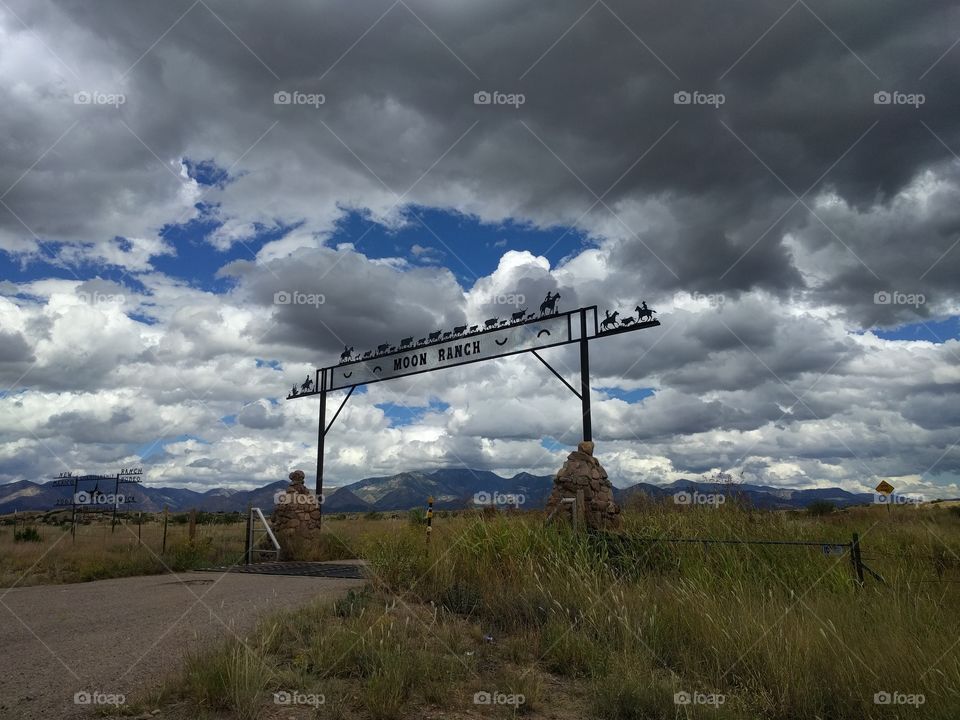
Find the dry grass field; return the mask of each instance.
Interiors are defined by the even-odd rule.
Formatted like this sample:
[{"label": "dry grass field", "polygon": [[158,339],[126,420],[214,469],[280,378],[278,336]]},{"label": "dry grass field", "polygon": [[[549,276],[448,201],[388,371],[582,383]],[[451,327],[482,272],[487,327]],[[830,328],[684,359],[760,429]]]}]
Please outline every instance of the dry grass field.
[{"label": "dry grass field", "polygon": [[[171,514],[167,523],[165,552],[162,514],[143,514],[139,527],[135,514],[111,528],[110,516],[95,518],[88,524],[78,524],[75,536],[70,533],[69,512],[57,512],[20,514],[15,523],[11,515],[0,521],[0,588],[76,582],[229,565],[239,562],[243,556],[245,544],[245,524],[239,515],[222,517],[200,514],[193,542],[190,541],[187,513]],[[356,516],[351,520],[330,520],[330,526],[338,529],[320,547],[301,548],[299,560],[325,560],[356,556],[341,540],[353,537],[365,528],[386,529],[390,524],[403,525],[399,513],[385,514],[375,521],[363,520]],[[37,531],[38,540],[15,541],[15,533],[26,528]]]},{"label": "dry grass field", "polygon": [[38,541],[14,541],[15,525],[0,524],[0,587],[77,582],[188,569],[209,564],[232,563],[242,556],[244,548],[244,524],[198,524],[194,543],[189,543],[187,523],[168,521],[166,551],[163,552],[163,516],[145,515],[139,530],[135,519],[119,523],[112,531],[109,516],[78,526],[75,537],[70,533],[68,513],[36,513],[18,517],[16,529],[34,528],[40,537]]},{"label": "dry grass field", "polygon": [[558,527],[545,527],[539,514],[438,518],[429,550],[422,525],[414,521],[354,519],[326,523],[332,541],[369,560],[374,578],[368,589],[334,605],[315,605],[265,619],[251,636],[190,656],[182,673],[172,676],[160,696],[143,700],[177,717],[286,718],[471,718],[492,717],[644,719],[649,718],[778,719],[957,718],[960,711],[960,515],[939,507],[861,508],[819,517],[804,513],[759,512],[729,504],[714,509],[651,503],[628,511],[624,532],[635,536],[830,541],[841,543],[860,533],[864,561],[885,579],[882,583],[868,576],[863,588],[854,583],[849,556],[826,556],[818,547],[649,543],[628,546]]}]

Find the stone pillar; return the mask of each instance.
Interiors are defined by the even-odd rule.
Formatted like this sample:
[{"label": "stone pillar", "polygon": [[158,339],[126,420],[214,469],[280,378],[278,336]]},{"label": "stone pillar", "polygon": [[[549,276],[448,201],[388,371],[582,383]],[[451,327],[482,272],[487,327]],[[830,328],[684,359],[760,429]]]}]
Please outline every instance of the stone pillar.
[{"label": "stone pillar", "polygon": [[[554,479],[554,488],[547,502],[546,510],[548,515],[559,505],[564,498],[583,498],[582,508],[578,508],[579,517],[584,520],[587,527],[591,529],[610,529],[619,527],[621,508],[614,502],[612,487],[605,470],[593,455],[594,445],[593,441],[583,441],[578,444],[577,450],[571,453]],[[561,508],[560,514],[567,512]]]},{"label": "stone pillar", "polygon": [[305,474],[298,469],[289,474],[290,486],[282,493],[278,493],[275,507],[270,519],[271,526],[285,557],[297,554],[304,544],[317,539],[320,533],[320,508],[317,499],[305,485]]}]

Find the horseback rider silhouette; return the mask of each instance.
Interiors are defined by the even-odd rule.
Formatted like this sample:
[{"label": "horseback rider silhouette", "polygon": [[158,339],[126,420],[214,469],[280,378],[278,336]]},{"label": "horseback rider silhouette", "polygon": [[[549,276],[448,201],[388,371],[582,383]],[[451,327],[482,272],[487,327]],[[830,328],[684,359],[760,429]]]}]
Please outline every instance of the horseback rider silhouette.
[{"label": "horseback rider silhouette", "polygon": [[540,307],[540,316],[542,317],[548,309],[551,310],[554,315],[557,311],[556,305],[556,301],[561,297],[559,292],[554,295],[549,291],[548,292],[545,299]]},{"label": "horseback rider silhouette", "polygon": [[653,319],[653,315],[656,314],[656,311],[648,308],[646,302],[642,301],[641,305],[637,306],[635,310],[638,314],[638,321],[642,321],[644,317],[646,317],[651,320]]}]

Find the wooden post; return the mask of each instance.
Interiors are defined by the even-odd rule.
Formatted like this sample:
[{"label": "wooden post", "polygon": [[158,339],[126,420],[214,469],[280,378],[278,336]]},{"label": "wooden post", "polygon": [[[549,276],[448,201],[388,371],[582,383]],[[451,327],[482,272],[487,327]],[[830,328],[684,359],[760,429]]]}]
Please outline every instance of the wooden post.
[{"label": "wooden post", "polygon": [[76,528],[77,518],[76,501],[78,480],[74,479],[72,499],[71,502],[72,509],[71,514],[71,526],[72,542],[75,543],[76,537]]},{"label": "wooden post", "polygon": [[138,545],[142,545],[142,512],[138,512],[138,517],[137,515],[138,525]]},{"label": "wooden post", "polygon": [[851,560],[856,577],[859,586],[863,586],[864,580],[863,567],[860,549],[859,537],[858,533],[853,533],[851,547]]},{"label": "wooden post", "polygon": [[196,532],[196,508],[191,509],[189,516],[189,541],[192,542],[194,541]]},{"label": "wooden post", "polygon": [[426,531],[426,542],[429,547],[430,543],[432,532],[433,505],[434,499],[431,495],[428,499],[428,507],[426,515],[427,524]]},{"label": "wooden post", "polygon": [[163,530],[162,549],[161,554],[165,553],[166,547],[167,534],[168,516],[168,508],[165,504],[163,512]]},{"label": "wooden post", "polygon": [[578,489],[576,493],[576,500],[574,506],[574,521],[573,525],[575,530],[579,529],[582,523],[585,527],[585,497],[583,489]]},{"label": "wooden post", "polygon": [[117,514],[119,491],[119,487],[120,477],[118,472],[115,479],[115,490],[113,498],[113,506],[111,524],[111,533],[115,532],[117,518]]},{"label": "wooden post", "polygon": [[252,507],[250,503],[248,503],[247,510],[245,537],[245,564],[249,566],[252,547]]}]

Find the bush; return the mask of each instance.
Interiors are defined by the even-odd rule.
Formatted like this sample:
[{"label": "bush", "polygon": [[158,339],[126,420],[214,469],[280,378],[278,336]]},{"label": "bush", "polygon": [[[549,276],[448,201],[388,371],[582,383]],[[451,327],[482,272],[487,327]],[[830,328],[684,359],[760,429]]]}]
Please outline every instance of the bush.
[{"label": "bush", "polygon": [[831,514],[835,511],[836,507],[832,502],[824,500],[817,500],[807,505],[806,512],[812,516],[823,516]]},{"label": "bush", "polygon": [[41,542],[42,538],[38,531],[35,527],[26,527],[21,530],[15,530],[14,535],[14,542]]},{"label": "bush", "polygon": [[413,508],[408,511],[407,517],[410,525],[417,526],[426,525],[427,520],[426,511],[421,508]]},{"label": "bush", "polygon": [[209,558],[212,547],[212,538],[208,537],[171,545],[167,553],[170,568],[174,571],[197,569],[211,562]]}]

